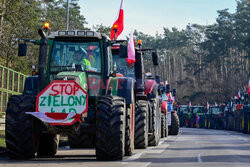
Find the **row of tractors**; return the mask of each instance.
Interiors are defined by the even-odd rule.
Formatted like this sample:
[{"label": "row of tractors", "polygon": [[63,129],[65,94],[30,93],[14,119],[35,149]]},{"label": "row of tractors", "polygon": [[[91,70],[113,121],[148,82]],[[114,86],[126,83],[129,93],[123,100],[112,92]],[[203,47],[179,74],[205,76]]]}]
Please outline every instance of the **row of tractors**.
[{"label": "row of tractors", "polygon": [[140,44],[135,50],[135,63],[129,65],[127,61],[128,55],[128,49],[126,41],[120,40],[111,41],[106,35],[92,31],[86,30],[74,30],[53,32],[48,36],[43,30],[39,29],[40,40],[27,39],[23,39],[24,42],[20,42],[18,50],[18,56],[26,56],[28,42],[40,46],[38,60],[38,72],[33,71],[34,76],[28,77],[25,82],[25,86],[23,94],[10,97],[6,113],[6,145],[9,157],[15,159],[28,159],[41,156],[50,157],[56,154],[58,147],[58,135],[68,135],[69,144],[71,148],[78,148],[95,147],[97,160],[121,160],[125,155],[129,156],[133,154],[134,148],[146,148],[149,146],[157,146],[161,137],[167,137],[168,133],[177,135],[179,130],[179,120],[177,115],[172,106],[174,102],[168,101],[167,104],[163,102],[162,97],[165,93],[175,93],[166,86],[160,86],[153,77],[146,77],[143,62],[143,54],[151,51],[153,64],[158,66],[158,56],[156,50],[150,49],[142,49]]},{"label": "row of tractors", "polygon": [[180,120],[180,124],[182,127],[199,128],[217,129],[224,130],[228,130],[241,132],[250,134],[250,112],[249,97],[247,93],[244,98],[244,100],[237,100],[231,101],[226,104],[216,105],[208,107],[200,106],[192,106],[190,107],[186,105],[180,105],[178,108],[178,113]]}]

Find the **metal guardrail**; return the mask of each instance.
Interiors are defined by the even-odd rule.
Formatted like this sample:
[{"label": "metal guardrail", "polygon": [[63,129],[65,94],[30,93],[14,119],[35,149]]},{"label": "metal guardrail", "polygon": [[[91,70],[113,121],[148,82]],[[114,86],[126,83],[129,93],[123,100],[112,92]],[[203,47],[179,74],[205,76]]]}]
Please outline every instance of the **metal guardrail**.
[{"label": "metal guardrail", "polygon": [[26,75],[21,73],[13,70],[4,66],[0,65],[0,114],[4,112],[5,112],[7,106],[8,100],[11,95],[16,95],[21,94],[21,93],[23,90],[25,79],[28,76]]},{"label": "metal guardrail", "polygon": [[0,130],[5,130],[5,118],[0,118]]}]

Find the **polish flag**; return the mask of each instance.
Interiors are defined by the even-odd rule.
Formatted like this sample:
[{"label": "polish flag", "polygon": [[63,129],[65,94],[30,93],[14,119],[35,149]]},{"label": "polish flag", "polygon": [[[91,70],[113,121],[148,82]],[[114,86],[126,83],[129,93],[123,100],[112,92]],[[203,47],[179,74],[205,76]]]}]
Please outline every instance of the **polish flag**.
[{"label": "polish flag", "polygon": [[219,106],[218,105],[215,101],[215,106]]},{"label": "polish flag", "polygon": [[237,98],[240,99],[241,95],[239,90],[238,93]]},{"label": "polish flag", "polygon": [[208,111],[210,106],[208,102],[207,101],[207,109]]},{"label": "polish flag", "polygon": [[131,64],[135,63],[135,44],[133,34],[133,30],[130,35],[130,37],[128,45],[129,49],[128,58],[126,59],[128,64],[129,65],[133,65]]},{"label": "polish flag", "polygon": [[123,0],[121,0],[121,2],[120,9],[115,22],[114,22],[111,32],[111,40],[114,40],[115,36],[115,29],[114,31],[115,27],[117,29],[116,38],[117,39],[118,37],[122,32],[124,28],[124,15],[123,4]]},{"label": "polish flag", "polygon": [[189,107],[193,106],[191,105],[191,101],[189,101]]}]

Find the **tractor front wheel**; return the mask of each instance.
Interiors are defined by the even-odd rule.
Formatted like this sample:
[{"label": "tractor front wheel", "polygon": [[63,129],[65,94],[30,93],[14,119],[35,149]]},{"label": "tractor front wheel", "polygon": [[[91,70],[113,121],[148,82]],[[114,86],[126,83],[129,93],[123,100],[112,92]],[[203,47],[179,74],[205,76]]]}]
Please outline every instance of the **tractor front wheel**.
[{"label": "tractor front wheel", "polygon": [[169,135],[178,135],[179,130],[180,126],[179,120],[178,116],[176,112],[172,112],[174,113],[171,113],[171,127],[169,131]]},{"label": "tractor front wheel", "polygon": [[39,143],[37,155],[40,157],[53,157],[56,153],[58,148],[59,140],[59,136],[55,134],[43,133],[41,133],[39,139]]},{"label": "tractor front wheel", "polygon": [[161,132],[160,133],[161,129],[161,116],[159,104],[158,96],[155,96],[158,98],[153,99],[151,103],[152,105],[152,128],[153,128],[151,133],[149,133],[148,140],[149,146],[157,146],[159,143]]},{"label": "tractor front wheel", "polygon": [[127,156],[131,156],[134,150],[134,141],[135,125],[135,105],[134,96],[132,96],[132,104],[130,104],[126,105],[126,123],[125,140],[125,155]]},{"label": "tractor front wheel", "polygon": [[70,148],[92,148],[94,147],[94,143],[95,139],[93,135],[86,134],[80,133],[78,134],[74,134],[68,135],[68,140]]},{"label": "tractor front wheel", "polygon": [[143,149],[147,148],[148,144],[148,102],[146,101],[140,100],[136,103],[135,120],[135,148],[139,149]]},{"label": "tractor front wheel", "polygon": [[166,114],[162,113],[161,116],[161,138],[163,138],[167,137],[166,134],[166,129],[167,125]]}]

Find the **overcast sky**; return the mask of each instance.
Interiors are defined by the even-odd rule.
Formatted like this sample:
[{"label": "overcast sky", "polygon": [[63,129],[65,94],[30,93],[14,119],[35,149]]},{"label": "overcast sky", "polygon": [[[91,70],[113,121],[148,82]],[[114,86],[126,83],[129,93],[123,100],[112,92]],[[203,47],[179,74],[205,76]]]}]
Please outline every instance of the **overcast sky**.
[{"label": "overcast sky", "polygon": [[[176,27],[179,29],[185,28],[188,23],[195,23],[204,25],[209,24],[214,24],[217,16],[217,10],[228,8],[231,13],[235,12],[236,8],[236,0],[124,0],[124,11],[125,15],[124,17],[125,21],[124,22],[125,26],[121,38],[126,36],[130,33],[132,29],[136,29],[147,34],[154,35],[158,32],[159,34],[163,33],[163,27],[171,28],[172,27]],[[108,26],[112,26],[115,20],[120,4],[121,0],[79,0],[79,4],[81,7],[81,12],[85,17],[88,23],[87,27],[92,28],[93,25],[102,24]]]}]

